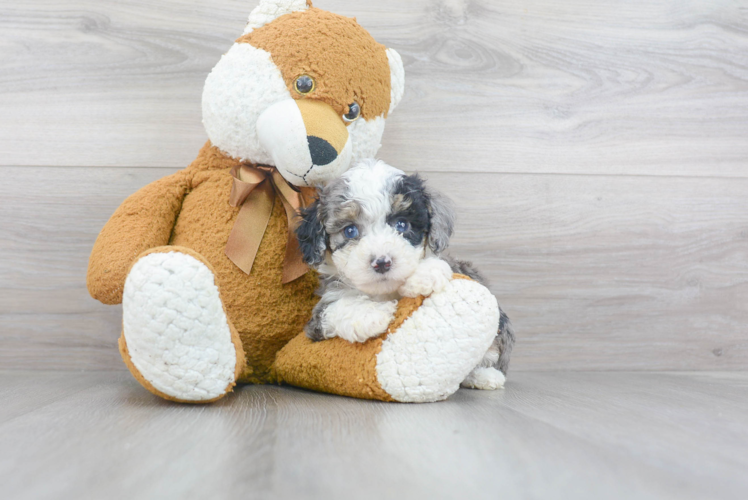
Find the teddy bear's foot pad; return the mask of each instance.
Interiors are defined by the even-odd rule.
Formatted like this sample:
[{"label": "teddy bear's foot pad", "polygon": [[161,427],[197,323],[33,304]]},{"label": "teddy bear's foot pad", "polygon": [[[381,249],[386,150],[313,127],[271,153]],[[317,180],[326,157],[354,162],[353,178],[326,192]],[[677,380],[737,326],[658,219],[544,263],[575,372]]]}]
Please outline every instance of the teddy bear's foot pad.
[{"label": "teddy bear's foot pad", "polygon": [[453,279],[444,291],[432,294],[398,329],[384,340],[377,358],[377,375],[382,388],[398,402],[429,402],[443,400],[458,390],[460,384],[480,362],[495,337],[499,322],[499,308],[495,298],[488,289],[474,281],[463,279]]},{"label": "teddy bear's foot pad", "polygon": [[236,380],[237,354],[231,331],[212,272],[206,265],[190,255],[178,252],[145,254],[132,268],[125,283],[123,301],[123,334],[126,345],[121,347],[126,362],[137,378],[146,388],[167,399],[186,402],[209,402],[220,398],[232,389]]}]

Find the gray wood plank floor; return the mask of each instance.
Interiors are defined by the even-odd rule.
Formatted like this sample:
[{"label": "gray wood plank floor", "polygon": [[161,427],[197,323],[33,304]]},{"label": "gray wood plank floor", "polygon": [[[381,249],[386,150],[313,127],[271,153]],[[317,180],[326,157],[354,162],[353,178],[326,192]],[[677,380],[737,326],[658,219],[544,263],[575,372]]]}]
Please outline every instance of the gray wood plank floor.
[{"label": "gray wood plank floor", "polygon": [[504,392],[460,391],[448,401],[430,405],[404,405],[367,402],[273,386],[246,386],[214,406],[190,406],[168,403],[146,393],[128,374],[107,372],[69,373],[0,372],[0,479],[5,499],[69,498],[321,498],[455,498],[498,499],[531,498],[628,499],[745,499],[748,487],[748,373],[512,373]]}]

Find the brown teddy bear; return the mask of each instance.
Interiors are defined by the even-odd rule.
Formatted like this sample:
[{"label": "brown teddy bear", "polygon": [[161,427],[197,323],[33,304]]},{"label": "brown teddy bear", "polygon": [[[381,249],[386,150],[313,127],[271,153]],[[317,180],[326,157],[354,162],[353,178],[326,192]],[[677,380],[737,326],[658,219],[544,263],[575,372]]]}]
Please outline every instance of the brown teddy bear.
[{"label": "brown teddy bear", "polygon": [[166,399],[183,402],[213,402],[230,392],[236,383],[285,382],[297,386],[361,398],[410,402],[436,401],[448,397],[482,357],[496,334],[499,319],[496,299],[474,280],[454,279],[445,290],[428,298],[402,299],[395,319],[383,336],[356,345],[337,338],[313,344],[302,332],[316,302],[317,275],[304,265],[293,230],[297,211],[311,203],[315,188],[337,177],[359,160],[376,155],[388,114],[396,107],[404,92],[404,69],[398,53],[377,43],[356,21],[315,8],[306,0],[263,0],[250,16],[247,28],[208,76],[203,95],[203,121],[210,140],[188,168],[142,188],[119,207],[96,240],[89,263],[88,286],[91,295],[105,304],[123,304],[123,332],[118,345],[128,367],[143,387]]}]

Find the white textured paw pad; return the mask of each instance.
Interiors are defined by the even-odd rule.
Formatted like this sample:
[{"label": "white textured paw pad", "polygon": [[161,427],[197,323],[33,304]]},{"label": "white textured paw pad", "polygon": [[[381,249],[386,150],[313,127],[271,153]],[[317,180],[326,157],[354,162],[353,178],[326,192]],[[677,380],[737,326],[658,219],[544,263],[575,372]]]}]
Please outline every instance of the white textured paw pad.
[{"label": "white textured paw pad", "polygon": [[444,291],[434,294],[424,301],[423,305],[408,318],[398,330],[386,338],[377,359],[377,375],[382,388],[396,400],[403,402],[426,402],[442,400],[455,392],[461,383],[482,359],[496,335],[499,322],[499,311],[497,301],[490,291],[476,282],[467,280],[452,280]]},{"label": "white textured paw pad", "polygon": [[212,272],[203,263],[188,255],[176,252],[150,254],[140,259],[133,267],[125,283],[123,302],[123,317],[124,335],[132,362],[144,378],[163,394],[185,401],[205,401],[221,397],[235,380],[236,350],[231,338],[231,333]]},{"label": "white textured paw pad", "polygon": [[495,368],[491,367],[480,367],[473,370],[462,383],[462,387],[483,390],[496,390],[504,387],[505,377],[503,373]]}]

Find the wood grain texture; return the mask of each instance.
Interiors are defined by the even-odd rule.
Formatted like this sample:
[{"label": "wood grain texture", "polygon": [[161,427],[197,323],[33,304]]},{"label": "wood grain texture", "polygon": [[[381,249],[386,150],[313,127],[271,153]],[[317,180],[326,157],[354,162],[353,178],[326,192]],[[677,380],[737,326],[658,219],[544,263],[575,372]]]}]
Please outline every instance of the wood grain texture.
[{"label": "wood grain texture", "polygon": [[174,169],[12,168],[0,168],[4,177],[0,187],[0,250],[0,368],[31,367],[77,370],[88,369],[125,369],[115,345],[121,329],[121,307],[105,307],[88,296],[85,282],[89,254],[98,233],[114,211],[125,198],[146,184],[171,173]]},{"label": "wood grain texture", "polygon": [[459,208],[458,230],[451,253],[471,259],[489,276],[493,290],[517,326],[519,340],[514,358],[515,366],[531,369],[729,369],[746,370],[748,363],[748,182],[741,180],[685,178],[475,174],[428,174],[434,185],[451,194]]},{"label": "wood grain texture", "polygon": [[407,405],[360,401],[281,387],[245,387],[213,406],[201,407],[172,404],[150,395],[125,373],[4,373],[0,373],[0,474],[4,495],[12,499],[63,498],[339,498],[610,499],[743,499],[748,488],[748,375],[744,373],[515,373],[504,391],[489,392],[462,390],[445,402],[428,405]]},{"label": "wood grain texture", "polygon": [[[515,324],[518,337],[512,367],[527,370],[590,369],[613,370],[745,370],[748,359],[748,180],[668,177],[426,173],[429,183],[452,196],[458,207],[458,223],[451,254],[471,260],[488,275],[492,289]],[[174,170],[141,168],[49,168],[0,167],[0,220],[13,222],[0,224],[0,367],[22,369],[123,369],[115,344],[121,328],[120,308],[102,306],[89,297],[85,287],[86,261],[99,230],[120,202],[136,189]]]},{"label": "wood grain texture", "polygon": [[[317,0],[316,6],[356,18],[380,41],[399,50],[406,64],[407,90],[402,105],[389,121],[381,156],[420,169],[447,171],[717,176],[747,177],[748,145],[748,5],[730,0],[687,2],[671,0],[625,2],[576,0],[561,3],[554,1],[431,0],[360,2],[345,0]],[[0,165],[114,166],[185,167],[205,137],[200,121],[200,97],[205,76],[240,32],[256,1],[144,0],[70,0],[37,0],[0,6]]]}]

